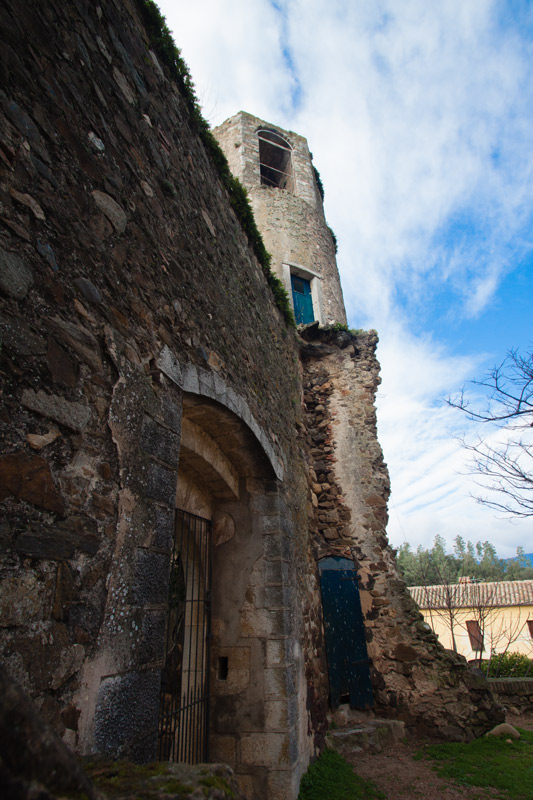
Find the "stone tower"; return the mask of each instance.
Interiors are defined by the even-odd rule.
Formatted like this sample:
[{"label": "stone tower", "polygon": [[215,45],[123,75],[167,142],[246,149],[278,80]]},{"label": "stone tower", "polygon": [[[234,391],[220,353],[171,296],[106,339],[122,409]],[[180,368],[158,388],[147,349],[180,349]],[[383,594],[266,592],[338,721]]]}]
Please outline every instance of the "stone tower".
[{"label": "stone tower", "polygon": [[232,173],[238,177],[248,192],[258,227],[262,234],[267,250],[272,256],[272,269],[282,281],[289,295],[298,323],[319,322],[324,325],[336,323],[346,323],[346,315],[335,255],[335,243],[324,216],[322,200],[306,138],[279,128],[241,111],[213,131],[226,155]]}]

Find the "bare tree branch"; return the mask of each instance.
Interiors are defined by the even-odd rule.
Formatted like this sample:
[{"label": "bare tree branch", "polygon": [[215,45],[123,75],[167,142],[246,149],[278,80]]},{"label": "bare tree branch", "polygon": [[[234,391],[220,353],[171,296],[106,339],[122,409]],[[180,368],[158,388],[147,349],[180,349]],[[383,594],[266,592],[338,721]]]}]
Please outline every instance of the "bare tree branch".
[{"label": "bare tree branch", "polygon": [[499,493],[503,498],[500,502],[484,496],[475,497],[478,502],[515,517],[533,517],[533,351],[521,356],[517,350],[511,350],[502,364],[492,369],[486,379],[481,381],[471,381],[475,385],[488,389],[490,394],[487,406],[484,410],[473,409],[466,398],[464,388],[457,398],[447,398],[448,405],[465,413],[469,420],[488,423],[507,430],[507,441],[497,445],[481,440],[472,445],[461,439],[463,446],[473,454],[473,471],[483,477],[481,485]]}]

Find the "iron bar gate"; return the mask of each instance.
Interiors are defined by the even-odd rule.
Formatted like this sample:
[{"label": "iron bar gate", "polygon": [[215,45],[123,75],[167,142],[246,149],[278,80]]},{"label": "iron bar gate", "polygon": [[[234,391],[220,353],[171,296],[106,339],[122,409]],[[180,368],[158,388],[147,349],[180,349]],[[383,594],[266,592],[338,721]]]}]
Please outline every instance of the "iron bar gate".
[{"label": "iron bar gate", "polygon": [[182,761],[192,764],[208,760],[209,680],[210,651],[212,538],[210,521],[181,510],[176,510],[175,537],[171,561],[168,610],[166,628],[166,651],[161,683],[158,750],[158,760]]}]

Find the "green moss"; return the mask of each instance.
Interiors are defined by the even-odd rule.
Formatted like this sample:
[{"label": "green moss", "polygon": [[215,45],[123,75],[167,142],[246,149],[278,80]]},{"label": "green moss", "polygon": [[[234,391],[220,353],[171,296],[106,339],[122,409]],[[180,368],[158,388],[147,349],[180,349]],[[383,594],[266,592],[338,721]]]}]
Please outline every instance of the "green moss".
[{"label": "green moss", "polygon": [[110,798],[130,795],[137,800],[153,800],[159,796],[161,790],[171,793],[185,795],[190,794],[193,790],[192,786],[184,784],[172,774],[168,774],[168,764],[164,762],[159,762],[142,765],[134,764],[128,761],[119,761],[111,762],[100,759],[86,759],[84,763],[85,768],[95,784],[102,792]]},{"label": "green moss", "polygon": [[226,780],[220,776],[214,775],[210,775],[200,780],[200,784],[205,787],[204,793],[208,796],[208,789],[213,788],[221,792],[231,799],[235,797],[234,791],[231,788]]},{"label": "green moss", "polygon": [[317,187],[322,200],[323,202],[324,200],[324,189],[320,174],[314,165],[312,167]]},{"label": "green moss", "polygon": [[339,253],[338,252],[338,244],[336,235],[331,227],[328,224],[328,229],[331,236],[334,247],[335,254]]},{"label": "green moss", "polygon": [[172,778],[162,782],[158,782],[157,787],[158,791],[162,790],[170,794],[177,795],[190,795],[193,791],[193,786],[185,784],[176,779]]},{"label": "green moss", "polygon": [[277,305],[290,327],[296,327],[292,310],[287,295],[281,283],[272,273],[270,264],[271,258],[267,251],[256,224],[246,191],[238,179],[231,174],[225,155],[209,127],[201,112],[189,70],[174,42],[172,35],[156,3],[151,0],[135,0],[154,51],[169,70],[187,104],[190,114],[191,125],[201,138],[211,160],[218,172],[222,183],[228,192],[232,206],[267,279]]}]

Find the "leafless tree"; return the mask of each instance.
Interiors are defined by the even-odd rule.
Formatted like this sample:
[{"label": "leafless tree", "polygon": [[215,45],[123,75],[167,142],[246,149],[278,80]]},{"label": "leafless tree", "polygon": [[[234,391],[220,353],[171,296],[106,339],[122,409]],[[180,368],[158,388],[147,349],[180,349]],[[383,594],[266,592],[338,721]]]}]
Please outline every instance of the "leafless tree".
[{"label": "leafless tree", "polygon": [[489,392],[486,408],[473,408],[467,398],[464,389],[458,397],[448,399],[448,405],[464,412],[470,420],[482,422],[503,429],[502,442],[494,444],[481,438],[474,444],[462,440],[464,445],[473,455],[473,469],[483,477],[482,484],[498,493],[500,500],[484,496],[475,498],[480,502],[515,517],[533,517],[533,350],[522,357],[517,350],[511,350],[500,365],[492,369],[485,380],[471,382]]}]

